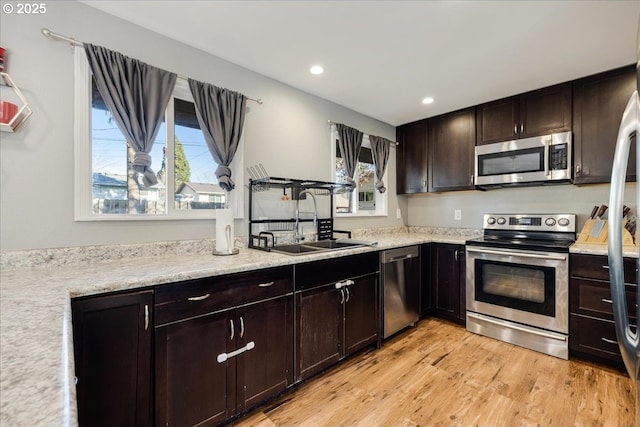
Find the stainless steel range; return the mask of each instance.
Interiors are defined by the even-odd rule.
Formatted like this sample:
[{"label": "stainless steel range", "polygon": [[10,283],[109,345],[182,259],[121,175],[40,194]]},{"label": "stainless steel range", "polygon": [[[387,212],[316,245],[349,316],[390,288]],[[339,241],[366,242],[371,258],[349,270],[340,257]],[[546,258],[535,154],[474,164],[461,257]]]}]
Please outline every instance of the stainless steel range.
[{"label": "stainless steel range", "polygon": [[539,214],[485,214],[483,222],[484,237],[466,241],[467,258],[466,265],[466,326],[469,331],[528,348],[568,360],[568,317],[569,246],[575,241],[576,219],[574,214],[543,215]]}]

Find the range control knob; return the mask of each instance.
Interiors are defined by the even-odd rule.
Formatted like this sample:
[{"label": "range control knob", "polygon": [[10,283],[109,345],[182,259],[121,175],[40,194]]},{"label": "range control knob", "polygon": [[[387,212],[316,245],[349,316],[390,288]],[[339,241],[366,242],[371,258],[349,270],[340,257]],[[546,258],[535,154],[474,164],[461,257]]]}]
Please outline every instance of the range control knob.
[{"label": "range control knob", "polygon": [[504,225],[506,223],[506,219],[503,217],[499,217],[497,220],[497,224],[500,225]]},{"label": "range control knob", "polygon": [[487,223],[488,225],[492,225],[495,224],[496,220],[494,217],[491,217],[487,218]]},{"label": "range control knob", "polygon": [[558,225],[565,227],[569,225],[570,224],[570,220],[567,218],[560,218],[558,221]]},{"label": "range control knob", "polygon": [[555,226],[556,224],[556,220],[553,218],[547,218],[545,221],[545,225],[551,227]]}]

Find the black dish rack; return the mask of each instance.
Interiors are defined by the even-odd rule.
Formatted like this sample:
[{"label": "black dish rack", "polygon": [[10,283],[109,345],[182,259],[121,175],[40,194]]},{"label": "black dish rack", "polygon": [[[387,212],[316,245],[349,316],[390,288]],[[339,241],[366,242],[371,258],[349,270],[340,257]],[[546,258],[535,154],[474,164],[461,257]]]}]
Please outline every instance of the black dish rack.
[{"label": "black dish rack", "polygon": [[[275,234],[270,231],[260,231],[256,234],[253,227],[260,224],[268,224],[282,231],[293,230],[293,226],[296,222],[296,218],[272,219],[254,219],[254,194],[275,189],[282,189],[284,194],[290,189],[292,199],[296,200],[301,192],[305,190],[311,190],[315,196],[329,196],[330,216],[323,218],[317,218],[316,223],[318,240],[325,240],[334,239],[334,233],[345,234],[350,238],[351,231],[334,230],[334,195],[352,191],[352,187],[347,184],[322,181],[272,177],[249,179],[249,219],[248,223],[249,231],[249,237],[248,248],[270,251],[275,245]],[[299,218],[298,223],[313,222],[313,219],[305,219]]]}]

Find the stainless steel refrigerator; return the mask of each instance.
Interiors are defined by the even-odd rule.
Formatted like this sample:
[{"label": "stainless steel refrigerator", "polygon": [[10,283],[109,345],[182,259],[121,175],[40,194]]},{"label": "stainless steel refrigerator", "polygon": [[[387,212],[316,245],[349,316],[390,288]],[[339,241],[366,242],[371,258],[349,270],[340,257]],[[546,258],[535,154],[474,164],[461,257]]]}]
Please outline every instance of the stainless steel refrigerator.
[{"label": "stainless steel refrigerator", "polygon": [[[636,426],[640,426],[640,380],[639,376],[640,356],[640,342],[638,333],[640,320],[640,292],[637,292],[636,315],[636,325],[630,325],[629,321],[625,293],[622,240],[624,191],[627,166],[630,148],[635,145],[637,156],[637,176],[640,176],[640,109],[640,98],[636,89],[629,100],[624,112],[618,134],[612,171],[610,197],[609,201],[608,244],[608,257],[610,276],[610,281],[617,339],[625,366],[634,384],[636,393]],[[640,21],[638,26],[637,57],[638,61],[636,66],[638,83],[637,88],[640,88]],[[636,204],[640,199],[640,188],[636,183]]]}]

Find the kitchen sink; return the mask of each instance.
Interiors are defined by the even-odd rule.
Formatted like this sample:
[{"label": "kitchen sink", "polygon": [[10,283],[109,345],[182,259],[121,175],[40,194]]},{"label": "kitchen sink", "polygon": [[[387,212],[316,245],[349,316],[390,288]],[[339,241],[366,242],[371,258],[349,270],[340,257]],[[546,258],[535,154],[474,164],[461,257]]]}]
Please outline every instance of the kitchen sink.
[{"label": "kitchen sink", "polygon": [[364,246],[362,243],[338,241],[336,240],[323,240],[321,241],[282,245],[277,245],[270,249],[273,251],[293,255],[301,255],[310,253],[353,248]]},{"label": "kitchen sink", "polygon": [[309,247],[328,249],[339,249],[359,247],[364,245],[357,243],[343,242],[336,240],[322,240],[320,241],[305,243],[302,244]]}]

